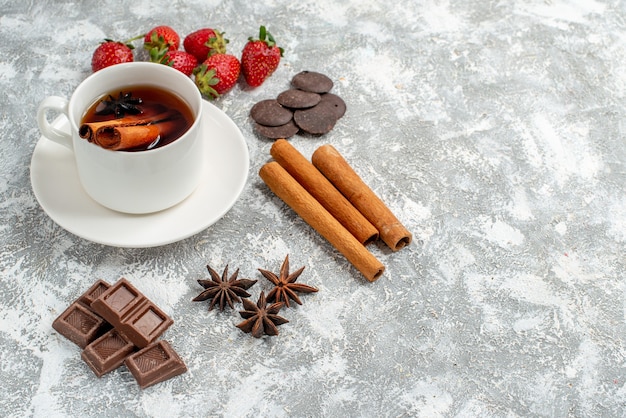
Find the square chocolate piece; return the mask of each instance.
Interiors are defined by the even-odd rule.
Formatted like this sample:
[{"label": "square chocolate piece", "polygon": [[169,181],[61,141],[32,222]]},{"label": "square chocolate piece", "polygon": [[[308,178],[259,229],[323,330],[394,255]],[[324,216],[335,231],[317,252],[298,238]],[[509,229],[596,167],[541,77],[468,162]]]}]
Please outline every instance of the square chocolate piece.
[{"label": "square chocolate piece", "polygon": [[84,347],[112,328],[105,320],[94,312],[90,307],[91,301],[110,286],[108,283],[102,280],[98,280],[85,292],[80,296],[58,317],[53,322],[52,327],[58,332],[82,348]]},{"label": "square chocolate piece", "polygon": [[125,365],[133,375],[142,389],[184,373],[188,370],[182,360],[167,341],[163,340],[159,340],[128,357],[125,361]]},{"label": "square chocolate piece", "polygon": [[124,278],[122,278],[98,296],[91,304],[91,308],[109,322],[116,328],[122,323],[125,316],[129,314],[135,307],[145,299],[145,296],[140,292],[129,282]]},{"label": "square chocolate piece", "polygon": [[81,357],[94,372],[99,377],[119,367],[129,355],[135,351],[136,347],[121,333],[114,328],[90,344],[81,352]]},{"label": "square chocolate piece", "polygon": [[134,310],[131,316],[125,319],[120,328],[128,337],[132,341],[139,347],[145,347],[159,337],[174,321],[148,299]]},{"label": "square chocolate piece", "polygon": [[53,321],[52,326],[59,333],[82,348],[84,348],[93,341],[110,329],[110,325],[101,317],[89,309],[79,302],[74,302],[58,317]]},{"label": "square chocolate piece", "polygon": [[91,303],[109,288],[110,284],[103,280],[99,279],[83,294],[76,300],[79,302],[90,308]]},{"label": "square chocolate piece", "polygon": [[174,321],[123,277],[105,291],[91,303],[91,308],[109,322],[117,329],[124,333],[137,347],[143,348],[158,338]]}]

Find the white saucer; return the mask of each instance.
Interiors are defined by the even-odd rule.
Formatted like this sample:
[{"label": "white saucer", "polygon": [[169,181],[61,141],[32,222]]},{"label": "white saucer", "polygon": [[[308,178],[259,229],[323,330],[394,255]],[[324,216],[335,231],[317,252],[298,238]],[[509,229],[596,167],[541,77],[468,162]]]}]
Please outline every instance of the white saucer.
[{"label": "white saucer", "polygon": [[[98,243],[117,247],[144,248],[168,244],[191,236],[205,229],[216,222],[228,212],[241,194],[247,179],[249,167],[249,152],[241,131],[227,115],[209,102],[203,101],[203,120],[207,144],[206,149],[205,173],[198,188],[183,202],[167,210],[147,215],[134,215],[117,212],[103,207],[90,198],[83,189],[79,181],[72,152],[42,136],[36,145],[31,162],[31,184],[38,202],[51,219],[63,228],[80,237]],[[69,123],[65,117],[59,117],[52,123],[56,128],[69,131]]]}]

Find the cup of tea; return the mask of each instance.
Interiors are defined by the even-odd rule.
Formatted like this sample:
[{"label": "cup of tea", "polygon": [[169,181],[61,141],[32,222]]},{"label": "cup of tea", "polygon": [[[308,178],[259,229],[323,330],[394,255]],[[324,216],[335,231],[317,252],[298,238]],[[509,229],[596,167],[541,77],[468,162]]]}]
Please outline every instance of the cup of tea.
[{"label": "cup of tea", "polygon": [[[86,78],[75,90],[69,99],[57,96],[49,96],[40,103],[37,115],[38,126],[44,137],[68,148],[73,152],[80,182],[88,195],[102,205],[116,211],[134,214],[145,214],[164,210],[181,202],[193,192],[198,185],[203,171],[202,100],[200,92],[191,79],[169,66],[147,62],[133,62],[114,65],[100,70]],[[69,132],[57,129],[47,117],[57,114],[69,120]]]}]

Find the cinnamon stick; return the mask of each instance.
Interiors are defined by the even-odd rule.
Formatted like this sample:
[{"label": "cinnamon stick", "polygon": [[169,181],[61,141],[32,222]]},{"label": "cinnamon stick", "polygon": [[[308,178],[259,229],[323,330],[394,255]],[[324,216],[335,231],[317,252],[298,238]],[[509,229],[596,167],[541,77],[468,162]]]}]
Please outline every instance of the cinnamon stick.
[{"label": "cinnamon stick", "polygon": [[107,149],[114,150],[124,150],[147,146],[162,136],[167,134],[168,130],[172,128],[175,120],[180,117],[180,113],[176,111],[171,111],[153,115],[131,115],[116,119],[106,121],[85,123],[80,126],[79,135],[83,138],[95,143]]},{"label": "cinnamon stick", "polygon": [[285,139],[279,139],[272,145],[270,153],[277,162],[296,180],[361,243],[365,245],[377,239],[379,234],[377,229],[342,195],[322,173]]},{"label": "cinnamon stick", "polygon": [[382,263],[378,260],[308,192],[277,162],[271,162],[264,165],[260,170],[259,175],[272,191],[289,206],[306,222],[335,247],[358,270],[363,274],[368,281],[373,282],[381,276],[384,270]]},{"label": "cinnamon stick", "polygon": [[149,124],[153,117],[148,118],[143,115],[129,115],[124,117],[109,120],[94,122],[87,122],[82,124],[79,130],[79,135],[83,138],[91,142],[93,142],[102,129],[110,129],[116,127],[144,125]]},{"label": "cinnamon stick", "polygon": [[94,138],[93,142],[104,148],[112,150],[124,150],[147,146],[158,139],[161,131],[158,125],[151,124],[149,125],[121,126],[111,127],[107,127],[100,129],[98,135]]},{"label": "cinnamon stick", "polygon": [[382,201],[363,181],[360,177],[332,145],[327,144],[318,148],[312,155],[312,162],[358,210],[378,229],[381,238],[392,250],[396,251],[411,243],[412,235],[400,222],[390,210]]}]

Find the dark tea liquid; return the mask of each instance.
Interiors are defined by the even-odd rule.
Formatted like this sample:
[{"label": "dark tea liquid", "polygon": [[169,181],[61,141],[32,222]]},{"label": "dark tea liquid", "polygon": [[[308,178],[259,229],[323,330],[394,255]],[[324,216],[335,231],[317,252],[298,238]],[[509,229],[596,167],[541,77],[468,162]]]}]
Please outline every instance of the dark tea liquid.
[{"label": "dark tea liquid", "polygon": [[[126,117],[135,118],[140,118],[148,124],[155,124],[155,126],[164,127],[156,138],[149,143],[124,150],[127,151],[143,151],[157,148],[167,145],[181,136],[190,128],[194,121],[193,111],[183,99],[172,93],[154,86],[130,86],[106,94],[94,102],[86,112],[81,121],[81,125],[88,123],[109,121]],[[98,114],[104,111],[107,112],[113,110],[111,114]],[[124,96],[133,100],[123,100]],[[142,103],[136,103],[139,98]],[[130,103],[131,110],[127,110]]]}]

